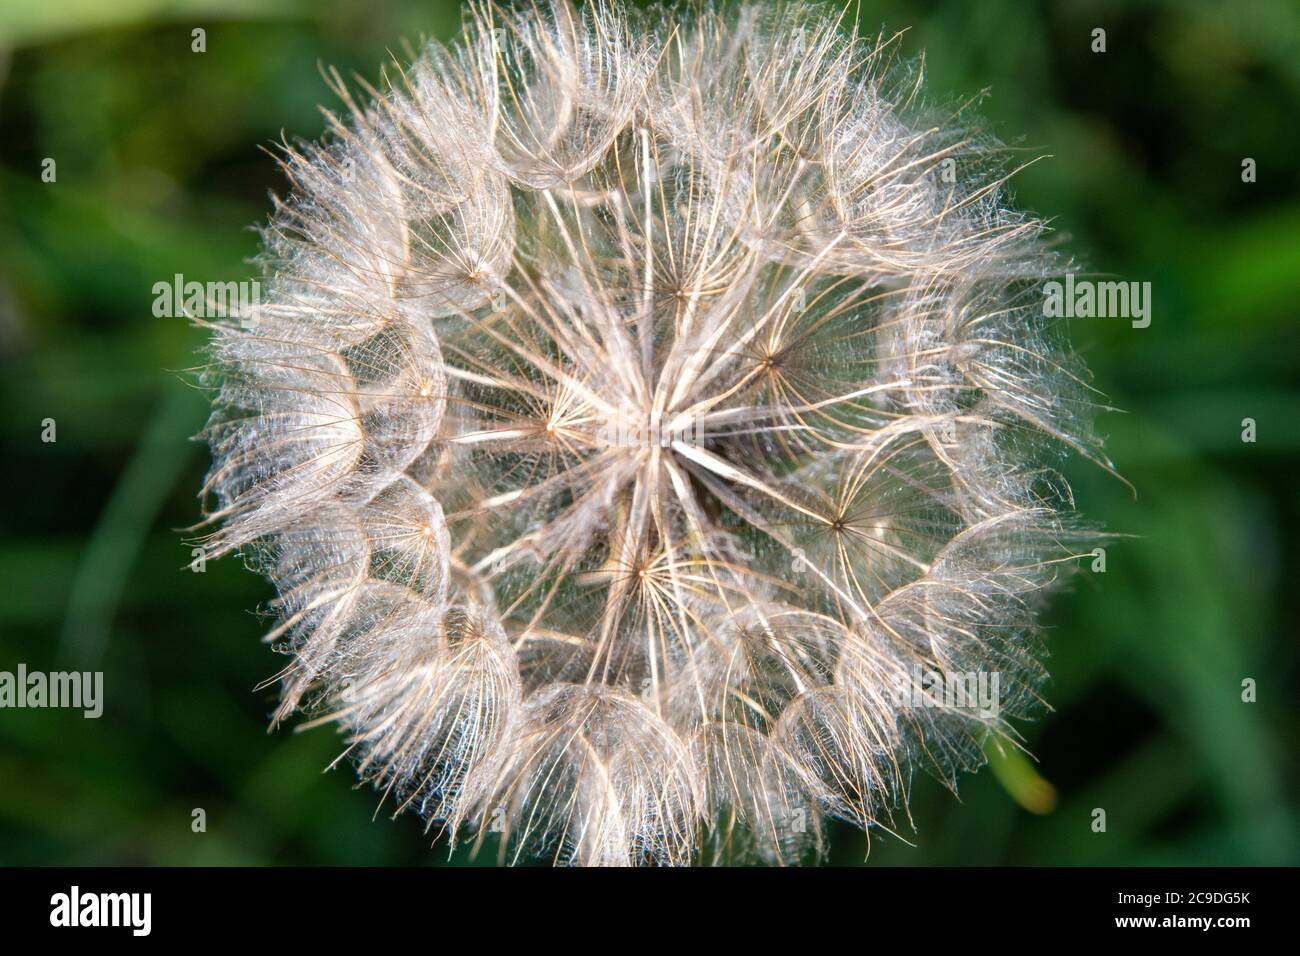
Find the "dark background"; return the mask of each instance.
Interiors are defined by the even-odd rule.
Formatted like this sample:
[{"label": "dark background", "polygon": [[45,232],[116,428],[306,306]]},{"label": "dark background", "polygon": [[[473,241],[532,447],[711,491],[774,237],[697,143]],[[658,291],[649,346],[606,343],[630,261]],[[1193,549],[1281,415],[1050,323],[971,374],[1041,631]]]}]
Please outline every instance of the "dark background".
[{"label": "dark background", "polygon": [[[331,103],[317,61],[371,78],[402,39],[451,35],[460,13],[451,1],[327,3],[0,0],[0,670],[104,670],[107,706],[99,721],[60,710],[0,710],[0,864],[444,863],[415,818],[370,820],[377,800],[346,768],[320,775],[340,749],[333,730],[265,732],[274,691],[253,689],[279,667],[253,612],[270,588],[231,559],[192,574],[180,529],[195,522],[207,451],[188,439],[205,421],[207,397],[185,380],[205,337],[182,320],[152,316],[153,284],[179,273],[205,281],[248,278],[254,233],[284,181],[265,149],[280,136],[316,138],[324,126],[315,106]],[[1300,6],[1293,2],[951,2],[862,3],[863,32],[909,27],[903,50],[927,55],[930,93],[955,102],[990,89],[980,108],[1003,137],[1046,159],[1015,178],[1017,203],[1052,218],[1066,245],[1095,270],[1153,284],[1153,323],[1144,330],[1118,319],[1074,321],[1073,336],[1115,407],[1099,424],[1111,456],[1138,493],[1082,461],[1070,473],[1081,511],[1127,537],[1110,543],[1104,575],[1085,570],[1050,609],[1053,714],[1023,729],[1037,762],[1007,756],[963,782],[959,800],[926,778],[913,786],[914,831],[872,835],[871,864],[1252,864],[1297,862],[1297,655],[1300,426]],[[832,829],[832,862],[862,862],[864,836],[846,827]],[[206,28],[207,53],[191,53],[192,28]],[[1258,703],[1241,702],[1242,679],[1258,681]],[[1090,52],[1094,27],[1107,30],[1107,53]],[[1242,158],[1256,159],[1258,182],[1242,183]],[[57,160],[57,182],[40,181],[43,158]],[[41,442],[43,419],[57,420],[57,443]],[[1107,832],[1091,831],[1093,808],[1107,810]],[[192,809],[206,810],[207,832],[191,832]],[[1243,418],[1256,420],[1257,442],[1241,441]]]}]

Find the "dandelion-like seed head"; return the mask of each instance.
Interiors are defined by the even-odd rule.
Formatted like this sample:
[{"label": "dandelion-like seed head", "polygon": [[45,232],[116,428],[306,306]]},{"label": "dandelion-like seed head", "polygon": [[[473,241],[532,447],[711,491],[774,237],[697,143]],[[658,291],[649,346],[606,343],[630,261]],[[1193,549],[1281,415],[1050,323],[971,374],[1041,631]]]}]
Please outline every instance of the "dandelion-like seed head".
[{"label": "dandelion-like seed head", "polygon": [[[982,742],[1032,706],[1041,674],[1032,610],[1067,553],[1069,491],[1049,465],[1066,448],[1098,458],[1087,431],[1082,371],[1042,316],[1036,285],[1060,265],[1042,247],[1043,224],[1006,207],[1004,150],[962,115],[925,106],[918,67],[899,58],[897,36],[868,39],[821,7],[753,2],[732,10],[696,5],[634,16],[602,1],[576,8],[561,0],[513,9],[474,6],[457,43],[431,44],[359,98],[329,74],[346,112],[329,118],[326,144],[284,148],[291,189],[264,232],[266,300],[249,322],[218,324],[213,343],[216,410],[207,430],[215,461],[206,486],[218,549],[241,551],[277,585],[275,638],[288,653],[277,720],[302,709],[342,727],[360,775],[455,838],[497,839],[507,859],[535,853],[585,865],[755,858],[788,864],[816,855],[827,815],[886,830],[895,826],[915,767],[951,777],[979,764]],[[998,673],[1002,695],[994,711],[916,694],[923,677]]]}]

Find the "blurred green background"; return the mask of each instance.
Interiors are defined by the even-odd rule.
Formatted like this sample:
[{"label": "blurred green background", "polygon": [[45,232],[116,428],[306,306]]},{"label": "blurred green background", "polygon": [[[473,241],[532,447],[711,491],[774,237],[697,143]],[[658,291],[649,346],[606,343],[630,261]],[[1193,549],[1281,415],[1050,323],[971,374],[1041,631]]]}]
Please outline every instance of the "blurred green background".
[{"label": "blurred green background", "polygon": [[[333,730],[265,732],[274,691],[253,689],[278,668],[253,611],[270,588],[231,559],[193,574],[179,528],[195,523],[207,450],[188,439],[206,420],[206,396],[184,382],[204,337],[184,321],[152,316],[152,285],[177,273],[204,280],[245,279],[271,192],[285,185],[266,148],[280,136],[319,136],[318,103],[332,104],[317,62],[373,78],[403,39],[451,35],[460,15],[453,0],[342,3],[182,0],[0,0],[0,622],[0,668],[104,670],[107,708],[97,722],[72,711],[0,710],[0,864],[442,864],[416,818],[370,820],[377,800],[346,767],[321,775],[340,747]],[[1007,758],[963,781],[959,801],[928,778],[914,781],[910,842],[875,834],[870,864],[1263,864],[1300,860],[1296,765],[1300,406],[1300,6],[1293,0],[1225,2],[863,2],[863,31],[909,27],[904,51],[926,52],[931,92],[959,100],[990,90],[980,109],[1029,155],[1052,154],[1014,181],[1018,203],[1052,217],[1066,244],[1095,270],[1153,284],[1153,323],[1141,330],[1122,320],[1076,320],[1074,338],[1115,406],[1099,423],[1111,454],[1138,494],[1082,461],[1069,474],[1084,514],[1129,535],[1109,545],[1104,575],[1085,570],[1050,609],[1053,714],[1023,728],[1037,763]],[[862,862],[863,834],[832,828],[831,862]],[[1258,681],[1258,702],[1241,702],[1242,679]],[[1090,52],[1095,27],[1107,30],[1107,53]],[[190,52],[193,28],[206,29],[206,53]],[[207,832],[191,832],[192,809],[206,810]],[[1107,810],[1107,832],[1092,832],[1092,809]],[[1242,183],[1243,158],[1256,160],[1258,181]],[[43,159],[56,160],[57,182],[41,182]],[[45,418],[57,421],[57,443],[40,440]],[[1257,442],[1242,442],[1242,419],[1256,420]]]}]

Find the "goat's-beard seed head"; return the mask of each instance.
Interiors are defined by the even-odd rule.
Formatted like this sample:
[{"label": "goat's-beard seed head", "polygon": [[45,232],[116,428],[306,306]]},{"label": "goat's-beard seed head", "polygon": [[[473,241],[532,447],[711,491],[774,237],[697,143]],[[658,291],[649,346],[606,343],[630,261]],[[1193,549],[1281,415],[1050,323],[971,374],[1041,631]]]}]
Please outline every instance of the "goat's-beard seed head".
[{"label": "goat's-beard seed head", "polygon": [[[742,858],[794,863],[818,852],[824,816],[890,828],[917,766],[945,779],[980,764],[983,739],[1032,707],[1041,675],[1033,609],[1067,554],[1069,492],[1050,460],[1073,448],[1105,464],[1087,431],[1084,373],[1044,319],[1039,284],[1064,265],[1042,249],[1043,224],[1006,208],[1001,147],[959,115],[922,106],[918,69],[896,57],[896,38],[862,39],[819,8],[751,3],[731,12],[696,6],[635,16],[598,2],[577,10],[560,1],[517,9],[475,8],[455,45],[430,45],[360,102],[331,76],[347,108],[326,145],[286,147],[284,165],[294,187],[264,232],[265,304],[214,331],[215,413],[207,431],[216,460],[206,485],[218,550],[240,549],[276,582],[279,644],[289,655],[278,719],[303,709],[340,723],[362,776],[451,834],[497,835],[508,858],[535,851],[578,864]],[[994,706],[940,692],[977,676],[997,678]]]}]

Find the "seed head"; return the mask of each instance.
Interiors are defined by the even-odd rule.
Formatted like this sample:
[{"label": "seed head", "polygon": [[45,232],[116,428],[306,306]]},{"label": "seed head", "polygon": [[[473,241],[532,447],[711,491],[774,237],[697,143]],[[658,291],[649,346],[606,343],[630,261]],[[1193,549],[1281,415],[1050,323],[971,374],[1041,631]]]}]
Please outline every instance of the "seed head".
[{"label": "seed head", "polygon": [[[213,468],[205,486],[219,550],[240,550],[277,585],[275,638],[288,654],[277,720],[302,710],[339,723],[361,776],[451,836],[498,840],[506,859],[537,852],[582,865],[754,858],[789,864],[817,855],[824,817],[895,827],[916,767],[948,780],[980,763],[982,742],[1034,705],[1041,676],[1033,609],[1067,554],[1069,489],[1049,465],[1067,448],[1102,460],[1087,431],[1082,370],[1042,314],[1037,284],[1062,265],[1043,246],[1043,223],[1007,208],[1005,150],[962,114],[923,103],[920,67],[898,57],[898,37],[868,39],[822,7],[753,2],[733,10],[695,5],[633,15],[602,1],[578,9],[558,0],[513,9],[473,6],[457,43],[429,45],[358,99],[330,74],[347,114],[330,115],[324,145],[285,146],[283,165],[293,187],[264,232],[265,306],[213,334]],[[997,673],[997,707],[933,697],[934,683]]]}]

